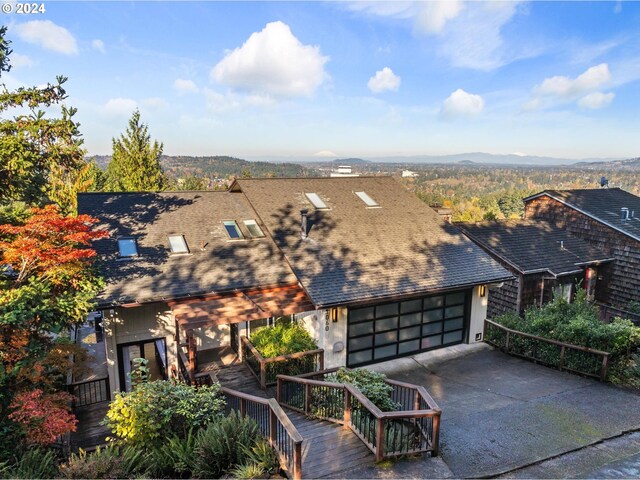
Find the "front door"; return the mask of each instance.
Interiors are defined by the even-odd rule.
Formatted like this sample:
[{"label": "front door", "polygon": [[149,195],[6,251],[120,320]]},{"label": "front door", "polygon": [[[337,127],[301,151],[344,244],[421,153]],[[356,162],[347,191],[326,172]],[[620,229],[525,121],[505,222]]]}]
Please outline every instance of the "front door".
[{"label": "front door", "polygon": [[131,373],[135,366],[135,359],[142,358],[148,360],[147,366],[149,373],[149,381],[162,380],[167,378],[167,366],[166,343],[164,338],[123,344],[118,345],[118,353],[120,386],[121,390],[130,391],[133,387]]}]

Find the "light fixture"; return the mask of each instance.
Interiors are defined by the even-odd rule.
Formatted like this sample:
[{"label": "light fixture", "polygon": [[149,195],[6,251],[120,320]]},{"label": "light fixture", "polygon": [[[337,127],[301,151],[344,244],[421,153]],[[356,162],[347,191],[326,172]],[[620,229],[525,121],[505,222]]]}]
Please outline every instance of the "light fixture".
[{"label": "light fixture", "polygon": [[331,318],[332,322],[337,323],[338,319],[338,310],[337,308],[333,308],[332,310],[331,308]]},{"label": "light fixture", "polygon": [[486,285],[481,285],[479,288],[479,296],[481,297],[485,297],[486,295]]}]

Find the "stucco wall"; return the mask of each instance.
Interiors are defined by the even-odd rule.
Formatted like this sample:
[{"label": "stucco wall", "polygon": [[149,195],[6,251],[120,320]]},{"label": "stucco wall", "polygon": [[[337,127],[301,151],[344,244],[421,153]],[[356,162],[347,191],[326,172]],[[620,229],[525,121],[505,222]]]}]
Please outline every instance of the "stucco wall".
[{"label": "stucco wall", "polygon": [[[488,288],[485,288],[485,295],[481,297],[480,294],[480,285],[473,288],[471,295],[471,307],[468,343],[475,343],[483,340],[484,322],[487,317],[488,293]],[[477,334],[480,337],[476,338]]]},{"label": "stucco wall", "polygon": [[164,338],[166,343],[168,366],[176,364],[177,346],[174,339],[175,331],[175,321],[168,306],[163,303],[154,303],[128,308],[117,308],[104,310],[105,349],[106,347],[107,364],[110,383],[113,391],[120,391],[120,383],[118,367],[117,345],[133,342]]},{"label": "stucco wall", "polygon": [[304,323],[305,327],[316,341],[319,348],[325,349],[325,368],[332,368],[346,365],[347,312],[347,308],[337,308],[337,322],[333,322],[330,317],[332,310],[318,310],[297,314],[296,318]]},{"label": "stucco wall", "polygon": [[230,345],[230,325],[218,325],[216,326],[206,327],[195,329],[193,331],[196,341],[197,349],[202,350],[217,348],[223,346]]}]

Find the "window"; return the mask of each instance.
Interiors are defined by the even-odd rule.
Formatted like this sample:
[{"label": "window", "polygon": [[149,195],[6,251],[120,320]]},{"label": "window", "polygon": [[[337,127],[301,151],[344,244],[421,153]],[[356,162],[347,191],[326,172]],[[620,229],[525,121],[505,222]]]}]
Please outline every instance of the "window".
[{"label": "window", "polygon": [[245,220],[244,223],[245,226],[249,232],[251,237],[255,238],[259,238],[264,237],[264,234],[259,226],[255,220]]},{"label": "window", "polygon": [[224,221],[223,223],[226,231],[230,239],[242,239],[244,238],[238,226],[235,221]]},{"label": "window", "polygon": [[318,194],[314,193],[305,193],[306,196],[316,209],[328,209],[328,207],[324,201],[320,198]]},{"label": "window", "polygon": [[183,235],[169,235],[169,241],[171,252],[175,254],[185,253],[189,253],[189,250]]},{"label": "window", "polygon": [[134,257],[138,255],[137,249],[137,245],[135,239],[131,238],[122,238],[118,240],[118,245],[120,257]]},{"label": "window", "polygon": [[366,192],[362,191],[358,191],[360,192],[353,192],[369,207],[379,207],[379,204],[369,196]]}]

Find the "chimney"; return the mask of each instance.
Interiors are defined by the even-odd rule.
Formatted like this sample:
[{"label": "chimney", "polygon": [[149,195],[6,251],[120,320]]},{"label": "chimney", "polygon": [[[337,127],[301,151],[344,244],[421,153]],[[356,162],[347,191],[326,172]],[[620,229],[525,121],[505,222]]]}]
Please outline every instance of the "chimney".
[{"label": "chimney", "polygon": [[626,207],[622,207],[621,210],[621,219],[622,221],[626,221],[629,220],[629,209]]},{"label": "chimney", "polygon": [[301,218],[301,237],[303,240],[307,238],[307,220],[308,210],[306,209],[302,209],[304,210],[300,210]]}]

